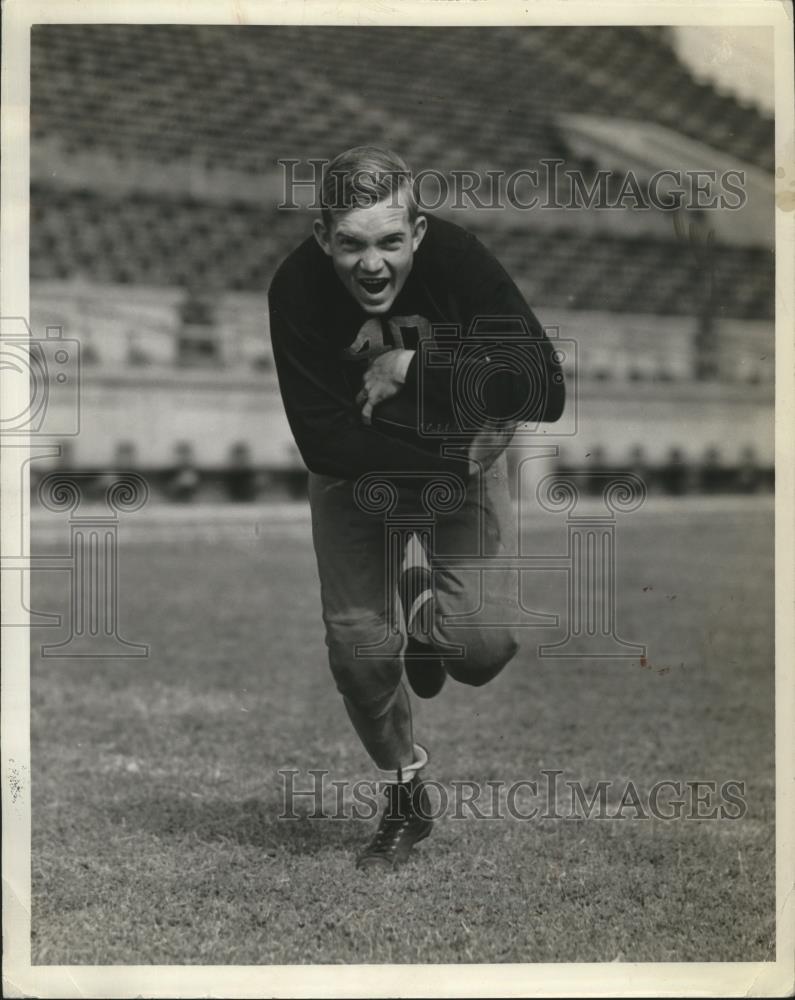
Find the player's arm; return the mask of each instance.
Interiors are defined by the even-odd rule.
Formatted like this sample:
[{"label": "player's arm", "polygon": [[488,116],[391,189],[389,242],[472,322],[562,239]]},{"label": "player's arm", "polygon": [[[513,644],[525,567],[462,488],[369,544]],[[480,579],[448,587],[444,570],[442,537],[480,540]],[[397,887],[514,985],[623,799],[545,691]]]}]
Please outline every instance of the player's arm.
[{"label": "player's arm", "polygon": [[349,397],[339,362],[320,331],[312,328],[304,319],[298,306],[273,285],[269,294],[271,340],[284,407],[297,446],[308,469],[316,473],[352,480],[368,472],[379,471],[387,473],[397,471],[424,473],[448,471],[466,478],[470,472],[470,465],[463,459],[441,458],[363,425],[358,407]]},{"label": "player's arm", "polygon": [[525,336],[532,342],[536,358],[540,363],[531,373],[522,369],[502,375],[493,382],[494,392],[491,401],[498,417],[503,412],[522,412],[522,420],[530,423],[541,422],[552,423],[561,418],[565,404],[565,385],[560,365],[555,358],[555,347],[546,334],[541,324],[512,279],[499,262],[474,236],[467,267],[470,278],[467,287],[470,294],[468,314],[480,318],[476,329],[472,326],[467,333],[477,339],[491,335],[498,341],[502,333]]},{"label": "player's arm", "polygon": [[[499,420],[512,413],[521,411],[523,422],[555,422],[561,417],[565,402],[565,388],[560,366],[554,359],[554,347],[537,318],[512,279],[492,254],[475,237],[471,237],[469,247],[456,268],[455,283],[460,312],[467,326],[462,332],[464,338],[473,336],[479,341],[492,338],[498,345],[505,334],[526,336],[534,343],[539,363],[532,374],[521,370],[520,364],[515,371],[501,371],[485,379],[486,409],[490,417]],[[406,383],[421,386],[424,400],[450,398],[451,380],[444,368],[425,367],[420,381],[418,352],[407,367]]]}]

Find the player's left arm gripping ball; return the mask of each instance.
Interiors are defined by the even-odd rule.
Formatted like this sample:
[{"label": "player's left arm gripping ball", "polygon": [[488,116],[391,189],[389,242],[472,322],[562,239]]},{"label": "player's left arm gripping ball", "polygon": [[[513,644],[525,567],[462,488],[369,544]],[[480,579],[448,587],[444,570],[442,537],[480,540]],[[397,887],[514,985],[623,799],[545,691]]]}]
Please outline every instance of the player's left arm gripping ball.
[{"label": "player's left arm gripping ball", "polygon": [[394,349],[381,354],[371,362],[363,377],[363,386],[356,398],[357,405],[362,406],[361,416],[364,423],[370,426],[374,407],[400,392],[405,382],[407,370],[415,351],[400,349]]}]

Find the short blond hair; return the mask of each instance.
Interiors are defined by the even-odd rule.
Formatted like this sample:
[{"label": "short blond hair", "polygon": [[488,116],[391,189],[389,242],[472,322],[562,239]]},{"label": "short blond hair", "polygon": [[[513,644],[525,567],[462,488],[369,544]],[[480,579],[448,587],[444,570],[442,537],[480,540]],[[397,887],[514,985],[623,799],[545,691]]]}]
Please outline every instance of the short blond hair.
[{"label": "short blond hair", "polygon": [[330,228],[335,214],[341,214],[355,208],[369,207],[389,197],[396,197],[398,193],[404,193],[411,223],[415,220],[419,211],[413,188],[411,171],[405,161],[397,153],[382,147],[367,145],[351,148],[337,155],[327,166],[323,173],[321,189],[321,211],[324,224]]}]

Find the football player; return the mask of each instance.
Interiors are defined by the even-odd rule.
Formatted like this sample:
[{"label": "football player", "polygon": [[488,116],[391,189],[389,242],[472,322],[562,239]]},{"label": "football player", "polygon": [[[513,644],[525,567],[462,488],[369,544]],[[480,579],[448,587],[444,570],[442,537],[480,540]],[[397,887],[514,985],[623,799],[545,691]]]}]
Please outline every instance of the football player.
[{"label": "football player", "polygon": [[[447,676],[467,685],[482,685],[495,677],[518,650],[504,610],[517,602],[514,574],[456,568],[456,556],[488,557],[500,554],[512,517],[504,449],[518,421],[557,421],[564,404],[563,379],[550,342],[511,278],[481,242],[460,226],[419,211],[406,162],[390,150],[367,146],[344,151],[325,168],[320,212],[311,235],[282,262],[269,289],[270,330],[281,393],[291,429],[309,473],[309,496],[330,667],[354,728],[377,768],[385,772],[386,803],[376,833],[357,858],[359,868],[394,869],[431,830],[431,810],[422,776],[429,752],[414,738],[410,697],[403,678],[420,698],[437,695]],[[391,486],[401,516],[428,515],[426,485],[440,475],[461,494],[434,516],[432,531],[411,536],[410,557],[395,559],[388,546],[383,513],[367,502],[364,476],[374,474]],[[528,341],[530,366],[510,356],[518,335]],[[455,624],[455,619],[480,607],[485,628]],[[427,364],[428,348],[445,344],[434,365]]]}]

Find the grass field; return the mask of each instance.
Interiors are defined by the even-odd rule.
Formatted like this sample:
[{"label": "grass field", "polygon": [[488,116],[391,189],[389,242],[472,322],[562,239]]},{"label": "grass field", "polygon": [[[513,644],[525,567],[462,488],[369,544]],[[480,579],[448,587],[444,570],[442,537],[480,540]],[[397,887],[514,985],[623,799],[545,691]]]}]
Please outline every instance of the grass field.
[{"label": "grass field", "polygon": [[[449,683],[438,699],[417,706],[416,733],[433,752],[429,775],[439,781],[538,778],[541,768],[559,768],[569,780],[633,782],[641,790],[663,779],[744,780],[748,812],[737,820],[442,820],[402,872],[376,881],[353,870],[353,858],[373,825],[355,819],[282,821],[280,768],[328,768],[335,780],[375,775],[354,736],[327,670],[311,541],[304,525],[278,526],[255,537],[163,539],[121,547],[121,632],[152,647],[148,660],[33,659],[32,670],[33,964],[175,964],[763,960],[774,953],[773,542],[771,508],[743,512],[643,510],[622,520],[619,530],[619,630],[626,639],[648,644],[648,661],[537,661],[534,644],[563,634],[527,632],[522,653],[492,684],[476,690]],[[34,573],[34,607],[65,610],[64,575]],[[537,606],[561,611],[562,582],[552,573],[534,579],[532,595]],[[557,523],[527,538],[532,548],[562,546],[566,530]],[[53,642],[55,630],[39,630],[34,639]]]}]

